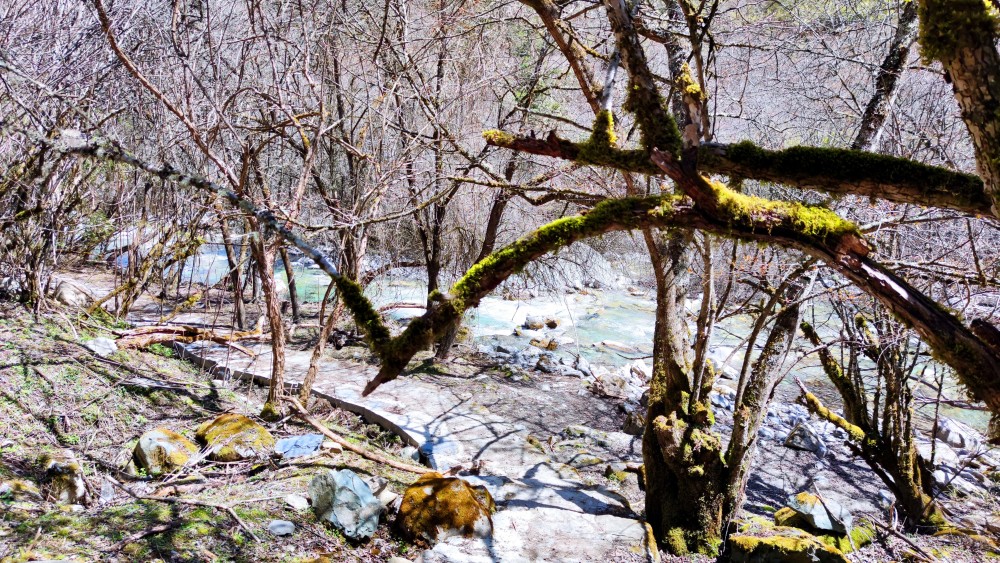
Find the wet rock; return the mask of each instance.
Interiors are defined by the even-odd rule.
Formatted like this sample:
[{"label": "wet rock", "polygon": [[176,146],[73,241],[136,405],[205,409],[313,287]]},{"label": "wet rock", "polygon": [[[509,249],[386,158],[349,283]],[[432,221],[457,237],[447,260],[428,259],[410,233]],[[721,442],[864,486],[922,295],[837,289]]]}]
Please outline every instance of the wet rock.
[{"label": "wet rock", "polygon": [[99,337],[83,342],[82,345],[95,354],[102,357],[110,356],[117,352],[118,348],[114,340],[104,337]]},{"label": "wet rock", "polygon": [[397,521],[400,529],[407,537],[433,542],[457,535],[468,537],[488,537],[492,535],[492,514],[495,510],[493,499],[484,487],[474,487],[464,480],[432,472],[422,476],[408,488],[404,494]]},{"label": "wet rock", "polygon": [[267,456],[275,446],[275,441],[271,434],[263,427],[243,415],[232,413],[226,413],[213,420],[207,421],[198,427],[196,434],[197,441],[210,450],[209,458],[215,461],[228,462]]},{"label": "wet rock", "polygon": [[355,539],[371,537],[375,532],[383,506],[373,494],[370,487],[357,474],[347,469],[336,471],[327,471],[317,474],[308,486],[314,512],[319,519],[328,521],[350,538]]},{"label": "wet rock", "polygon": [[272,535],[279,536],[285,536],[293,534],[295,530],[295,524],[286,520],[272,520],[268,525],[268,530]]},{"label": "wet rock", "polygon": [[133,451],[133,457],[136,467],[144,469],[149,475],[157,475],[170,472],[183,467],[192,455],[198,452],[198,447],[192,442],[183,436],[171,430],[164,428],[157,428],[143,434],[139,439]]},{"label": "wet rock", "polygon": [[813,452],[821,455],[825,453],[827,449],[825,442],[818,432],[808,423],[800,422],[794,427],[785,440],[784,445],[787,447],[800,450]]},{"label": "wet rock", "polygon": [[292,458],[305,456],[314,453],[320,449],[323,444],[325,437],[321,434],[307,434],[303,435],[279,439],[275,445],[275,452],[283,458]]},{"label": "wet rock", "polygon": [[531,330],[539,330],[545,328],[545,320],[543,317],[535,315],[527,315],[525,321],[522,326],[523,328]]},{"label": "wet rock", "polygon": [[848,510],[835,501],[825,498],[821,499],[817,496],[807,492],[803,492],[796,495],[791,495],[788,500],[788,507],[804,519],[807,524],[816,530],[833,532],[843,534],[849,533],[854,518]]},{"label": "wet rock", "polygon": [[89,503],[89,496],[82,468],[72,451],[66,450],[62,452],[43,455],[39,461],[41,467],[44,472],[49,485],[49,495],[59,503],[85,505]]}]

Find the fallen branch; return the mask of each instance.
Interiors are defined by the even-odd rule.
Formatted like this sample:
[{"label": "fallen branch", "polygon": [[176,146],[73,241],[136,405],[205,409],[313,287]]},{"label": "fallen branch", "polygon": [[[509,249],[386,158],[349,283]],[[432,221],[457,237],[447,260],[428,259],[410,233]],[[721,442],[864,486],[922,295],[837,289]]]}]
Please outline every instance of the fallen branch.
[{"label": "fallen branch", "polygon": [[910,539],[890,526],[885,525],[878,521],[873,519],[868,520],[878,528],[889,533],[894,536],[903,541],[912,548],[913,548],[918,556],[926,561],[933,562],[938,560],[925,551]]},{"label": "fallen branch", "polygon": [[128,544],[145,538],[151,536],[170,531],[177,527],[177,522],[169,522],[171,523],[156,526],[132,535],[117,542],[105,551],[110,552],[115,552],[120,550]]},{"label": "fallen branch", "polygon": [[119,348],[147,348],[155,344],[159,344],[179,342],[184,344],[200,341],[209,341],[228,346],[251,357],[257,356],[254,352],[236,343],[235,341],[263,335],[263,315],[253,330],[247,331],[237,331],[227,334],[222,334],[210,329],[184,325],[178,326],[161,325],[141,327],[123,332],[116,342]]},{"label": "fallen branch", "polygon": [[422,474],[432,472],[429,468],[407,464],[392,459],[386,456],[350,442],[333,432],[314,417],[310,415],[295,397],[284,397],[284,400],[292,405],[297,416],[315,428],[328,438],[344,448],[373,461],[387,465],[396,469],[413,473]]}]

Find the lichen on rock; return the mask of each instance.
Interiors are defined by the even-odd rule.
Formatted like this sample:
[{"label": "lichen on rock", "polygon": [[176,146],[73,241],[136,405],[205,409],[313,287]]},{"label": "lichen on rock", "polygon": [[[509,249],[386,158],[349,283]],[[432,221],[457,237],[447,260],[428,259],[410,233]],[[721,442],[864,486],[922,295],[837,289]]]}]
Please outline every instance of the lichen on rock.
[{"label": "lichen on rock", "polygon": [[244,415],[232,413],[225,413],[213,420],[207,421],[199,426],[196,432],[196,440],[210,450],[209,458],[215,461],[228,462],[267,456],[275,445],[275,439],[264,427],[254,422]]}]

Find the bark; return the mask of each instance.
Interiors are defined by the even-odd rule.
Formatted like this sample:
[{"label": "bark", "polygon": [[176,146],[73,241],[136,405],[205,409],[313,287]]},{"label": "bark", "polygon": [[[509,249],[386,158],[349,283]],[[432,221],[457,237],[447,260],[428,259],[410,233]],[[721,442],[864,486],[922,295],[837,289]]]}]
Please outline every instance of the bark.
[{"label": "bark", "polygon": [[285,332],[280,311],[280,299],[274,274],[274,267],[276,251],[273,247],[261,241],[261,236],[257,235],[251,244],[258,276],[261,282],[260,286],[264,297],[266,313],[271,333],[272,357],[272,368],[268,396],[261,415],[266,420],[280,418],[280,395],[284,389],[285,348],[286,342]]},{"label": "bark", "polygon": [[294,270],[289,258],[287,249],[282,246],[280,250],[280,255],[283,263],[283,267],[286,274],[292,313],[292,318],[293,322],[298,323],[300,316],[300,309],[297,294],[297,287]]},{"label": "bark", "polygon": [[1000,121],[1000,54],[997,50],[998,24],[995,4],[981,0],[919,0],[920,40],[924,59],[939,60],[952,84],[954,93],[974,146],[978,172],[984,182],[992,203],[992,215],[1000,215]]},{"label": "bark", "polygon": [[867,149],[874,144],[888,116],[889,110],[895,96],[897,82],[903,71],[912,45],[916,37],[917,8],[915,2],[909,1],[903,3],[896,29],[885,58],[881,64],[875,80],[875,91],[865,108],[857,134],[850,148],[857,150]]}]

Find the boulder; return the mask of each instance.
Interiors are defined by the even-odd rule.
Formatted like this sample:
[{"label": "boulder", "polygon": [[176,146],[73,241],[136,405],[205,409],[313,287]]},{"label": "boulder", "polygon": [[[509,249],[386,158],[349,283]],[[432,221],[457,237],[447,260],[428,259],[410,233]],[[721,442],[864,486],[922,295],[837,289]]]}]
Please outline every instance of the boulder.
[{"label": "boulder", "polygon": [[859,525],[853,526],[849,534],[831,533],[824,533],[812,527],[804,516],[791,507],[784,507],[774,513],[774,522],[775,526],[798,528],[815,535],[817,539],[827,545],[835,548],[846,554],[861,548],[872,542],[876,535],[874,526],[869,523],[864,522]]},{"label": "boulder", "polygon": [[[802,518],[804,522],[816,530],[833,532],[843,534],[849,533],[854,518],[848,510],[835,501],[825,498],[821,499],[816,495],[805,492],[788,497],[788,506]],[[787,519],[785,525],[796,525]]]},{"label": "boulder", "polygon": [[624,421],[622,431],[633,436],[642,436],[644,432],[645,422],[645,417],[641,409],[634,409],[627,413]]},{"label": "boulder", "polygon": [[545,337],[543,338],[535,338],[530,341],[530,345],[543,349],[552,351],[557,349],[559,345],[556,339]]},{"label": "boulder", "polygon": [[84,505],[89,504],[89,496],[82,468],[72,451],[67,450],[57,453],[45,454],[40,458],[39,462],[49,484],[49,496],[61,503]]},{"label": "boulder", "polygon": [[117,352],[118,348],[116,342],[109,338],[103,337],[99,337],[83,342],[82,345],[95,354],[102,357],[110,356]]},{"label": "boulder", "polygon": [[827,448],[823,439],[817,431],[811,427],[808,423],[801,422],[792,429],[784,443],[785,447],[806,451],[810,451],[822,455],[826,452]]},{"label": "boulder", "polygon": [[628,395],[628,383],[622,375],[614,374],[598,375],[591,385],[590,390],[595,393],[602,396],[614,398],[626,398]]},{"label": "boulder", "polygon": [[468,537],[491,537],[493,529],[491,515],[495,510],[495,505],[488,491],[483,487],[474,487],[464,480],[432,472],[423,475],[405,491],[397,520],[398,525],[403,534],[412,539],[421,539],[433,542],[457,535]]},{"label": "boulder", "polygon": [[582,356],[578,355],[575,359],[572,367],[581,372],[586,376],[593,376],[593,374],[590,363]]},{"label": "boulder", "polygon": [[546,373],[553,373],[557,370],[557,365],[552,355],[550,354],[543,354],[538,359],[535,366],[536,370]]},{"label": "boulder", "polygon": [[305,434],[303,435],[290,437],[277,440],[275,447],[275,452],[282,457],[287,459],[309,455],[319,450],[323,444],[325,439],[322,434]]},{"label": "boulder", "polygon": [[213,420],[202,423],[196,431],[196,440],[210,450],[209,458],[215,461],[228,462],[267,456],[275,446],[275,441],[271,434],[263,427],[243,415],[232,413],[226,413]]},{"label": "boulder", "polygon": [[368,484],[351,470],[345,469],[337,471],[330,470],[316,474],[309,486],[309,493],[314,511],[318,519],[327,520],[348,537],[355,540],[371,537],[376,530],[383,506],[372,492]]},{"label": "boulder", "polygon": [[981,441],[976,431],[970,427],[952,419],[942,418],[938,423],[936,438],[952,447],[960,449],[975,449],[980,445]]},{"label": "boulder", "polygon": [[139,439],[133,451],[133,457],[136,467],[144,469],[149,475],[157,475],[173,471],[184,466],[192,454],[198,453],[198,447],[192,442],[183,436],[166,428],[157,428],[143,434]]},{"label": "boulder", "polygon": [[761,537],[733,534],[728,539],[731,561],[735,563],[848,563],[842,552],[821,542],[816,538],[805,532],[789,529],[780,535]]},{"label": "boulder", "polygon": [[96,300],[92,292],[80,284],[67,280],[63,280],[58,282],[51,294],[52,298],[64,305],[76,308],[84,308]]}]

